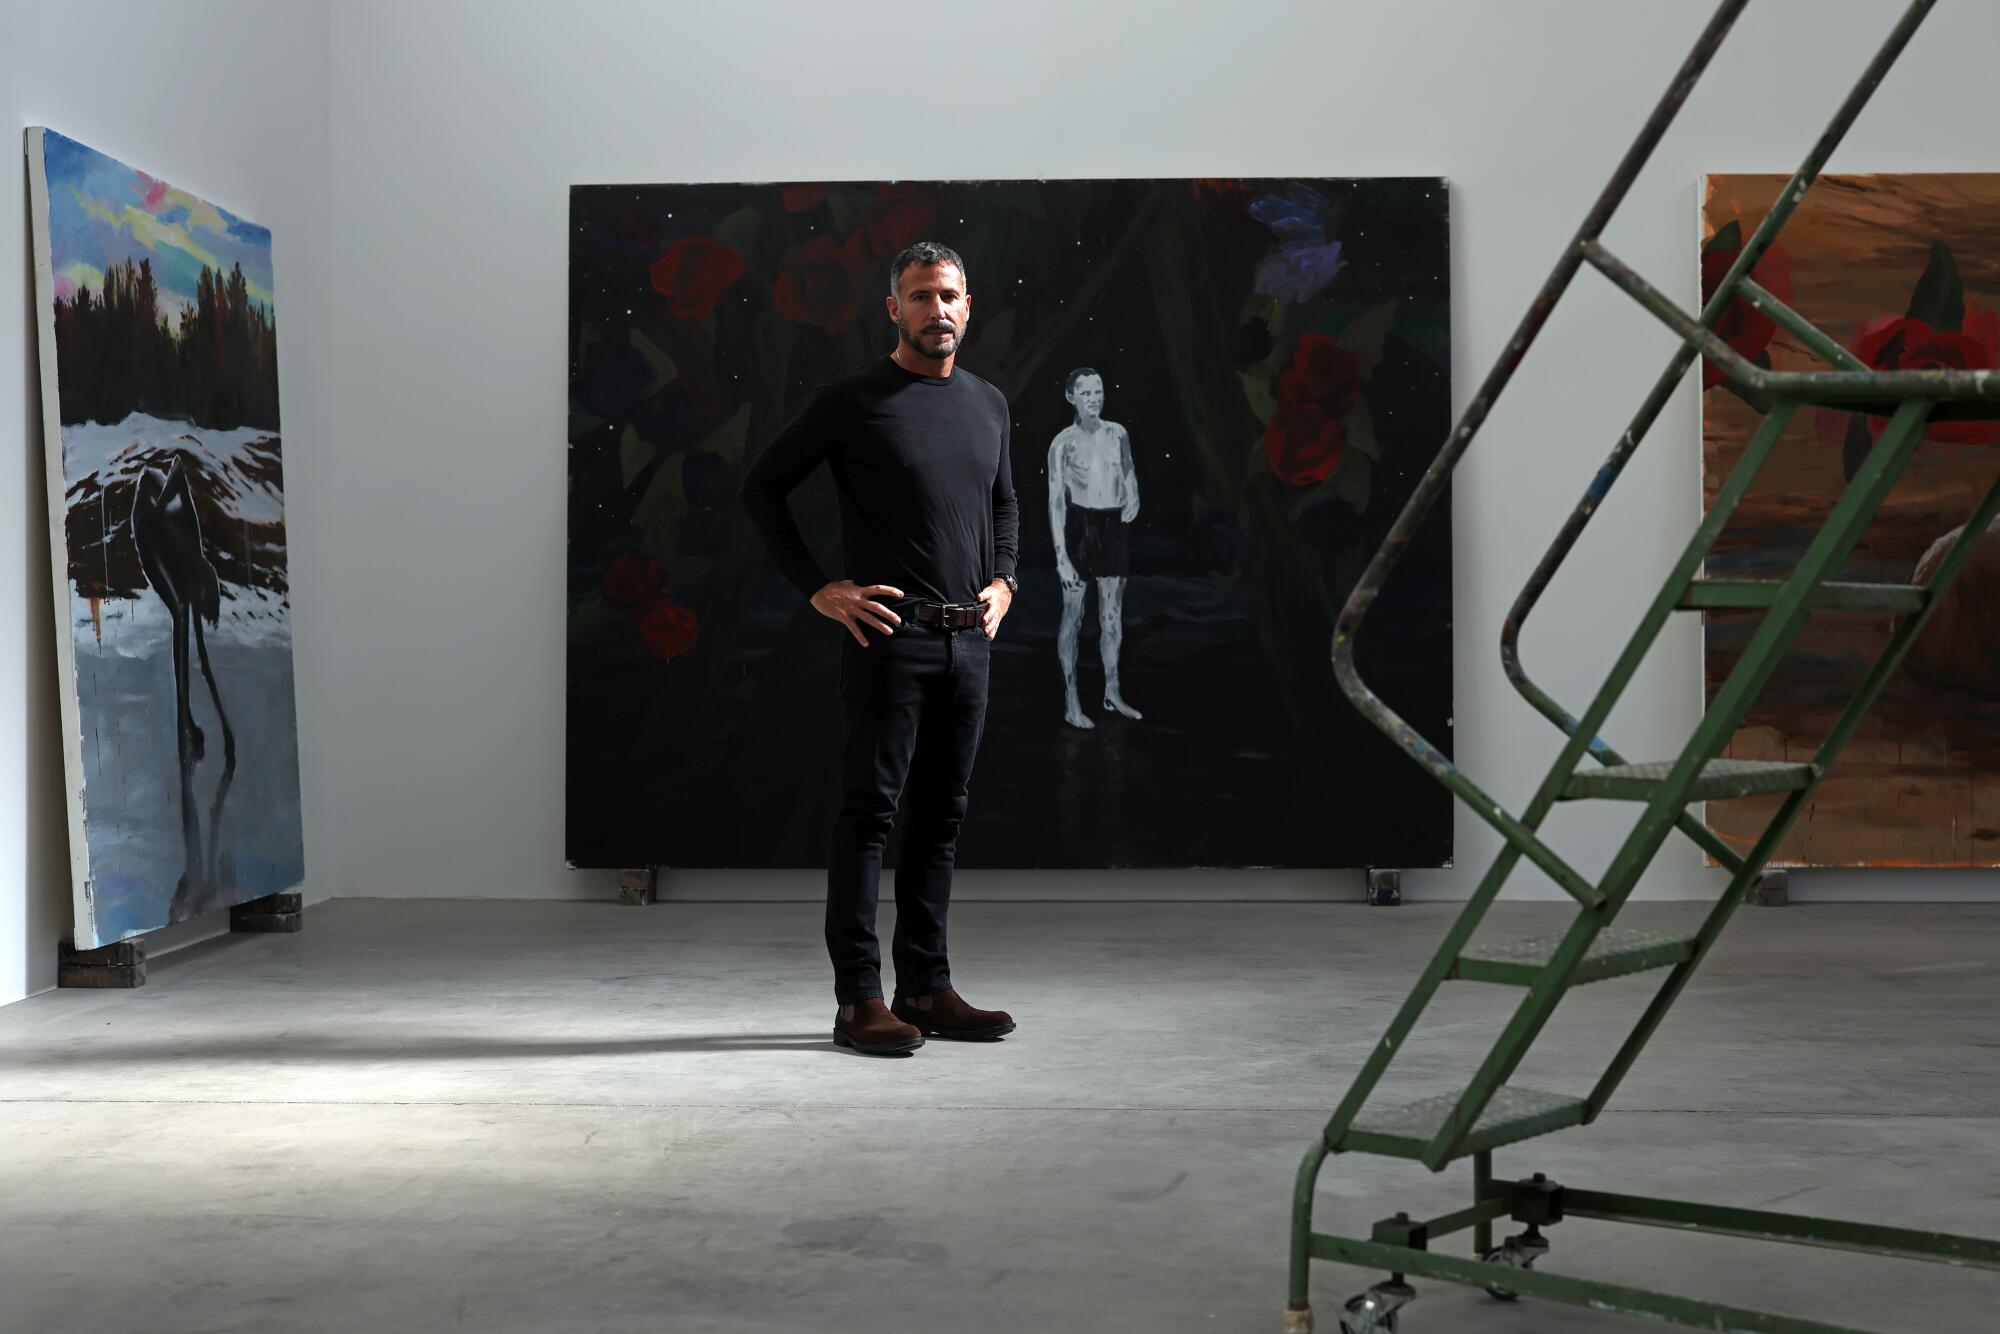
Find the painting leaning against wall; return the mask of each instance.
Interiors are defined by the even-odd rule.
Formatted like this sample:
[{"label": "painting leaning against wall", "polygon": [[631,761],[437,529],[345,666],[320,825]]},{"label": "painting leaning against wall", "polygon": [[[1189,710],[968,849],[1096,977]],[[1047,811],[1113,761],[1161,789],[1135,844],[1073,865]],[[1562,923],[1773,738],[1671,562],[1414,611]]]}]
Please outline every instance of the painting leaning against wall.
[{"label": "painting leaning against wall", "polygon": [[77,948],[93,948],[302,883],[303,862],[286,550],[271,233],[265,228],[48,129],[27,131],[62,718]]},{"label": "painting leaning against wall", "polygon": [[[901,246],[937,239],[963,255],[972,313],[957,364],[1006,396],[1021,526],[1020,591],[992,650],[991,701],[957,861],[961,867],[1438,866],[1451,859],[1452,805],[1443,791],[1346,702],[1329,665],[1333,615],[1449,431],[1448,188],[1437,177],[577,185],[570,208],[567,850],[573,866],[823,867],[838,792],[840,628],[818,615],[768,558],[735,498],[743,471],[820,383],[891,351],[887,266]],[[1451,719],[1451,550],[1448,512],[1427,524],[1357,644],[1370,678],[1430,737],[1448,737]],[[836,493],[823,466],[789,498],[824,567],[838,572]]]},{"label": "painting leaning against wall", "polygon": [[[1983,541],[1771,859],[1774,866],[1985,867],[2000,864],[2000,544]],[[1877,369],[1992,369],[2000,359],[2000,174],[1826,175],[1811,189],[1752,278]],[[1808,409],[1795,415],[1706,565],[1711,579],[1782,578],[1792,568],[1880,432],[1884,419]],[[1866,583],[1919,584],[1935,569],[2000,467],[2000,422],[1947,422],[1930,425],[1907,467],[1836,579]],[[1757,761],[1810,759],[1896,627],[1891,616],[1816,613],[1724,753]],[[1700,266],[1705,296],[1712,292],[1788,179],[1778,175],[1715,174],[1704,178]],[[1713,366],[1703,365],[1704,494],[1712,499],[1760,420]],[[1717,331],[1753,361],[1779,369],[1824,369],[1823,364],[1764,313],[1740,302],[1722,316]],[[1711,698],[1741,655],[1758,617],[1733,611],[1705,616],[1706,682]],[[1755,841],[1780,798],[1753,798],[1710,806],[1709,825],[1738,848]]]}]

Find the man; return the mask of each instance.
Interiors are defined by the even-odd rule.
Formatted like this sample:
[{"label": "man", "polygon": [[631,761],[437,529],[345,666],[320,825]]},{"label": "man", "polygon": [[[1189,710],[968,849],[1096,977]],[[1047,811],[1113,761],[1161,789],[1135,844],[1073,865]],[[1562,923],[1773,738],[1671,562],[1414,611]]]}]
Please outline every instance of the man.
[{"label": "man", "polygon": [[[1015,1029],[1009,1014],[972,1008],[953,989],[946,951],[946,918],[958,836],[986,707],[990,645],[1016,593],[1019,517],[1011,474],[1008,403],[996,388],[954,364],[971,315],[964,264],[955,251],[924,241],[900,251],[891,262],[887,312],[899,335],[893,352],[823,384],[748,469],[740,500],[782,571],[821,614],[844,627],[840,677],[845,729],[841,801],[830,839],[826,939],[835,977],[834,1043],[868,1054],[910,1053],[929,1036],[992,1041]],[[846,577],[830,579],[807,547],[784,497],[825,460],[839,491]],[[893,1007],[883,1005],[876,923],[880,866],[901,798],[907,815],[894,885],[898,917],[892,949],[897,985]]]},{"label": "man", "polygon": [[1048,454],[1050,528],[1064,597],[1057,647],[1066,693],[1065,722],[1085,730],[1096,727],[1081,706],[1077,677],[1078,646],[1089,578],[1095,580],[1099,594],[1100,652],[1104,673],[1103,707],[1136,721],[1143,716],[1121,696],[1122,597],[1129,572],[1127,529],[1139,511],[1139,492],[1128,433],[1122,425],[1102,419],[1105,391],[1102,376],[1090,367],[1073,370],[1065,381],[1065,396],[1075,410],[1075,421],[1055,436]]}]

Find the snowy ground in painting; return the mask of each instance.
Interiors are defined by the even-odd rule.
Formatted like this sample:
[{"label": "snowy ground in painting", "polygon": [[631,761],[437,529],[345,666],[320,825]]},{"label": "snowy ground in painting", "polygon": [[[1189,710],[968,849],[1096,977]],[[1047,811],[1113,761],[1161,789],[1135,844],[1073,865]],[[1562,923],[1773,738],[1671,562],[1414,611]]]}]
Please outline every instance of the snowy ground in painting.
[{"label": "snowy ground in painting", "polygon": [[65,486],[72,487],[92,473],[102,472],[107,478],[128,469],[140,457],[160,449],[184,449],[203,457],[231,492],[222,498],[227,509],[252,522],[275,521],[283,516],[283,496],[279,487],[255,480],[239,466],[253,442],[278,434],[266,428],[241,428],[222,432],[136,412],[117,424],[87,423],[65,425],[62,429]]},{"label": "snowy ground in painting", "polygon": [[[167,653],[172,627],[171,614],[163,601],[149,591],[137,597],[101,599],[94,610],[89,599],[79,595],[72,584],[71,591],[72,629],[80,658],[86,648],[101,653],[135,658]],[[223,584],[220,624],[204,627],[211,648],[222,642],[290,650],[289,606],[284,599],[267,591]]]}]

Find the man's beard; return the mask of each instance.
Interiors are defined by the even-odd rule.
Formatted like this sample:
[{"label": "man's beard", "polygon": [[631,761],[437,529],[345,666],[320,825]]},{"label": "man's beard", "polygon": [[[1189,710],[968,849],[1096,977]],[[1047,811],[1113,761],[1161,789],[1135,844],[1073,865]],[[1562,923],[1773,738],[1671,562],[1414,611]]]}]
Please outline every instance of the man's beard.
[{"label": "man's beard", "polygon": [[[919,354],[927,358],[940,360],[955,353],[961,341],[959,331],[955,329],[948,332],[943,330],[913,331],[907,326],[898,326],[903,341]],[[934,349],[925,343],[947,340],[949,345]]]}]

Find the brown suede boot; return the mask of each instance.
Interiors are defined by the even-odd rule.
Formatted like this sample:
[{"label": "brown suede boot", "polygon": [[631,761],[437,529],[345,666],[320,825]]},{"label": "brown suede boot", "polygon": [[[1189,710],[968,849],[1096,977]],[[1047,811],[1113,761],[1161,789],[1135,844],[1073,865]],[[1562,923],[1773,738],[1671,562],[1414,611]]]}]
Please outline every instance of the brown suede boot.
[{"label": "brown suede boot", "polygon": [[993,1041],[1013,1032],[1016,1026],[1008,1012],[976,1009],[962,999],[953,988],[932,995],[919,997],[898,996],[890,1010],[894,1017],[914,1026],[924,1034],[949,1039],[975,1041]]},{"label": "brown suede boot", "polygon": [[841,1006],[837,1012],[832,1035],[835,1045],[850,1048],[862,1054],[889,1055],[906,1054],[923,1045],[925,1040],[919,1029],[894,1017],[880,997],[869,997],[854,1004]]}]

